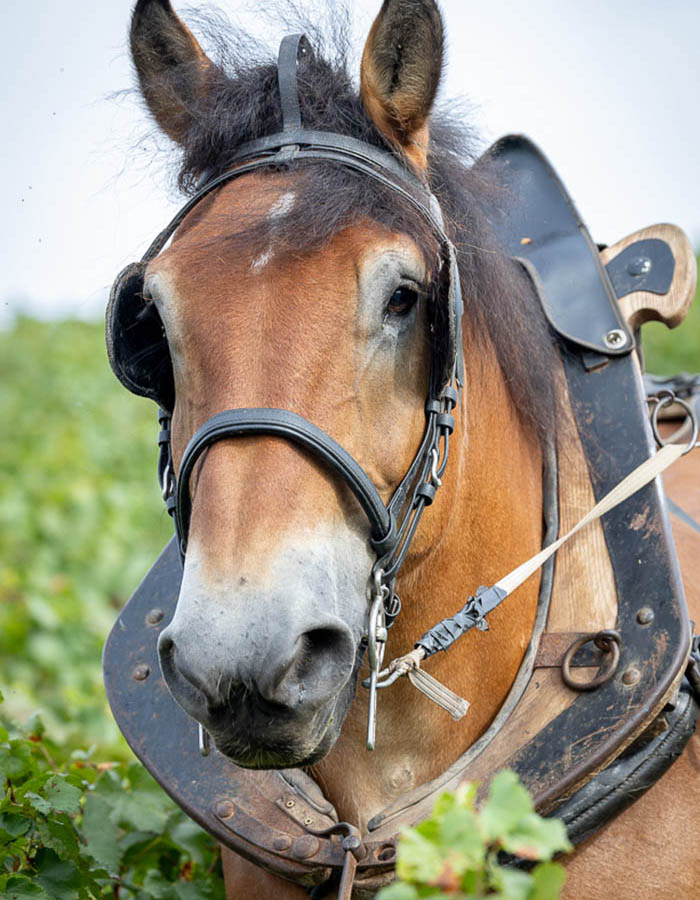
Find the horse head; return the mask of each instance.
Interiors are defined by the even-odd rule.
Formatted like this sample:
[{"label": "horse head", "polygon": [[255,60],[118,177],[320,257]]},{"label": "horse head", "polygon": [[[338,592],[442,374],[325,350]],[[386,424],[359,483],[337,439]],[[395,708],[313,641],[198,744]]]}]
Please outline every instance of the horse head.
[{"label": "horse head", "polygon": [[[410,469],[422,440],[436,357],[444,351],[445,253],[435,229],[399,191],[326,158],[248,170],[214,189],[182,220],[170,245],[151,260],[143,275],[143,303],[163,323],[173,370],[172,457],[178,473],[191,435],[221,410],[270,409],[288,411],[319,427],[358,462],[386,504]],[[242,766],[268,768],[307,765],[320,761],[335,743],[353,700],[364,654],[374,561],[367,517],[347,483],[307,449],[277,434],[238,434],[213,442],[198,457],[186,484],[189,515],[184,573],[175,616],[159,640],[162,671],[175,700],[207,729],[219,750]],[[546,342],[546,326],[514,269],[490,245],[480,210],[489,179],[458,157],[458,133],[445,121],[430,122],[442,66],[443,27],[434,2],[384,2],[364,48],[359,94],[344,67],[302,42],[295,70],[300,118],[305,127],[358,139],[394,158],[411,178],[438,196],[449,235],[457,246],[467,309],[464,339],[469,400],[460,403],[446,483],[412,541],[400,577],[405,609],[394,628],[397,649],[405,649],[442,613],[435,602],[418,603],[428,584],[444,591],[445,615],[457,604],[443,561],[456,554],[463,564],[456,581],[468,590],[520,558],[523,543],[535,549],[540,539],[538,430],[552,405],[546,353],[535,360],[529,350]],[[131,47],[142,91],[155,121],[184,151],[181,181],[187,187],[227,173],[238,147],[287,127],[276,65],[241,63],[230,76],[208,58],[166,0],[138,0],[132,22]],[[468,727],[478,734],[507,689],[525,646],[520,620],[487,650],[499,661],[493,701]],[[495,469],[520,480],[522,503],[506,494],[491,495]],[[484,659],[478,653],[463,675],[472,678]],[[532,620],[534,592],[520,614]],[[483,414],[488,409],[490,436],[485,446]]]}]

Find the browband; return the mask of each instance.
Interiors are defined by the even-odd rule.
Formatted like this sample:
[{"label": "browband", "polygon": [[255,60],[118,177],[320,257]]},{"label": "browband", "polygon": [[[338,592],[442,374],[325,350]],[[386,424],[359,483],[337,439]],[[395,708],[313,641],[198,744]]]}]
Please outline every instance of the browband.
[{"label": "browband", "polygon": [[316,131],[301,127],[293,130],[276,133],[241,145],[230,160],[231,168],[206,182],[187,202],[150,245],[141,262],[149,262],[159,254],[176,229],[201,200],[219,186],[242,175],[260,168],[307,160],[317,160],[335,162],[356,170],[378,181],[407,200],[424,218],[442,242],[449,243],[438,201],[422,181],[386,151],[374,147],[354,138],[330,132]]}]

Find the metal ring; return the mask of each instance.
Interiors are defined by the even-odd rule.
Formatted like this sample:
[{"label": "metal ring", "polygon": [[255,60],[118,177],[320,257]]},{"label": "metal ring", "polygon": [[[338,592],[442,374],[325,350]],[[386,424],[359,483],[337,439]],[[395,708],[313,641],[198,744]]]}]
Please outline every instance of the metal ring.
[{"label": "metal ring", "polygon": [[[367,651],[369,667],[371,672],[378,672],[381,667],[386,645],[386,641],[379,640],[379,628],[385,629],[384,616],[384,595],[380,592],[374,599],[369,611],[368,622],[368,638]],[[386,586],[381,586],[386,590]]]},{"label": "metal ring", "polygon": [[[594,634],[586,635],[580,638],[571,645],[564,656],[561,668],[562,678],[567,687],[578,692],[585,692],[593,690],[608,682],[614,675],[617,669],[620,658],[621,637],[618,631],[611,630],[604,630]],[[606,669],[601,668],[596,676],[589,682],[581,682],[572,678],[571,663],[574,656],[583,646],[591,641],[605,653],[612,652],[612,660]]]},{"label": "metal ring", "polygon": [[167,500],[172,490],[172,474],[171,463],[168,461],[164,470],[161,483],[162,500]]},{"label": "metal ring", "polygon": [[658,417],[661,409],[674,403],[679,405],[685,412],[692,425],[691,435],[683,455],[688,453],[695,448],[698,442],[698,438],[700,427],[696,413],[692,406],[686,401],[678,397],[671,392],[662,392],[666,394],[664,397],[658,396],[651,415],[651,424],[653,435],[659,447],[666,446],[669,442],[664,440],[660,435],[658,428]]},{"label": "metal ring", "polygon": [[442,486],[442,481],[438,474],[439,453],[436,447],[431,448],[432,463],[431,468],[431,482],[436,488]]}]

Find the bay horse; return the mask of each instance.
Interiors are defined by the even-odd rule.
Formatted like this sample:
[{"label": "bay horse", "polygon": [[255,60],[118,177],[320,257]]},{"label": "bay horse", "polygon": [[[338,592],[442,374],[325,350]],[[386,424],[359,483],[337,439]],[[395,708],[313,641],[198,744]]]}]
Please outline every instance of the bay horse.
[{"label": "bay horse", "polygon": [[[310,454],[279,437],[254,435],[216,442],[198,460],[191,478],[191,514],[182,583],[175,616],[160,637],[168,685],[176,700],[205,726],[219,751],[241,766],[263,769],[305,767],[341,816],[363,830],[376,811],[442,772],[484,733],[504,702],[528,647],[538,604],[538,577],[531,578],[489,616],[490,630],[466,634],[459,649],[431,660],[430,672],[472,703],[468,716],[446,728],[444,715],[401,679],[380,698],[375,752],[364,750],[368,695],[355,687],[362,677],[368,577],[373,565],[366,520],[350,490]],[[149,263],[143,282],[144,301],[156,308],[165,329],[175,381],[171,439],[176,473],[191,435],[220,410],[261,407],[289,410],[321,427],[359,461],[386,503],[411,464],[423,427],[432,345],[429,310],[441,269],[435,237],[423,218],[387,188],[332,162],[321,160],[245,174],[209,193],[183,221],[169,246]],[[400,655],[477,584],[490,584],[540,549],[543,537],[543,454],[553,439],[560,447],[560,518],[573,523],[590,499],[590,486],[575,477],[581,466],[550,329],[525,274],[495,245],[485,210],[498,200],[499,185],[475,159],[468,131],[434,108],[443,62],[443,22],[433,0],[385,0],[364,47],[358,93],[347,70],[343,46],[325,56],[315,46],[298,62],[299,111],[306,127],[346,135],[390,152],[435,193],[454,246],[465,305],[462,340],[465,374],[444,484],[421,523],[400,574],[402,609],[389,634],[393,655]],[[156,123],[182,150],[180,185],[188,190],[225,172],[236,147],[282,129],[276,65],[234,57],[229,74],[210,60],[167,0],[137,0],[132,19],[131,49],[143,96]],[[700,880],[696,811],[700,806],[700,745],[696,736],[664,779],[568,859],[567,899],[594,900],[615,891],[618,900],[696,897]],[[594,527],[576,550],[563,551],[557,563],[555,593],[592,597],[611,572],[589,560],[602,552],[600,531]],[[224,856],[227,897],[305,898],[308,893],[229,852]],[[692,543],[684,532],[679,541],[691,617],[700,622],[700,595],[693,578]],[[685,510],[700,516],[700,497],[682,487]]]}]

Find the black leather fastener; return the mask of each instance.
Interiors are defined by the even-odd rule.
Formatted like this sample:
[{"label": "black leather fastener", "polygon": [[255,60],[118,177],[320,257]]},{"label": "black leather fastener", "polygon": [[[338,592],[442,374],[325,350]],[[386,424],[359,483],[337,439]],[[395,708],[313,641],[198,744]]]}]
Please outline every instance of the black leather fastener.
[{"label": "black leather fastener", "polygon": [[298,445],[318,456],[332,469],[339,474],[358,500],[370,522],[372,546],[380,556],[393,543],[395,530],[393,519],[370,478],[352,456],[328,434],[306,419],[288,410],[269,408],[241,408],[223,411],[215,415],[197,430],[188,443],[181,462],[177,481],[176,524],[181,551],[185,552],[191,514],[190,480],[194,467],[204,450],[220,440],[255,434],[266,434],[281,437]]},{"label": "black leather fastener", "polygon": [[[597,363],[602,364],[609,358],[627,354],[635,348],[634,339],[618,307],[615,294],[597,248],[565,188],[550,163],[533,143],[523,136],[513,135],[500,139],[487,153],[484,160],[503,184],[503,201],[491,216],[495,232],[507,253],[521,263],[531,278],[548,321],[557,333],[578,346],[595,353]],[[617,343],[606,343],[604,338],[614,332],[617,338]]]}]

